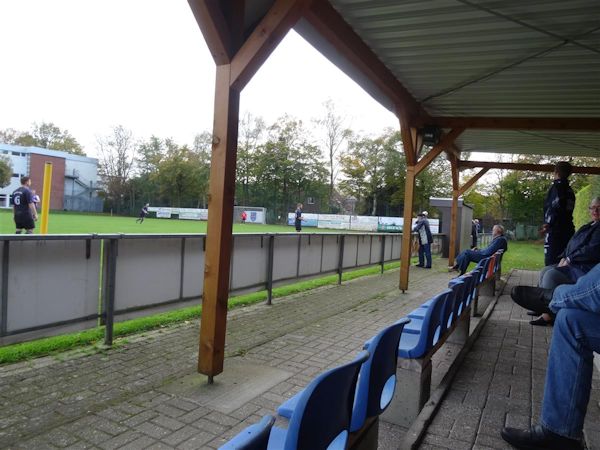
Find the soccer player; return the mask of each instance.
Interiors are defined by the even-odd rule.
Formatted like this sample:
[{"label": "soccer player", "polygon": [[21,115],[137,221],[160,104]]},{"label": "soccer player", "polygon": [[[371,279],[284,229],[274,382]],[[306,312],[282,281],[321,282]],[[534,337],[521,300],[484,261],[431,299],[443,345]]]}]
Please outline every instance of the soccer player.
[{"label": "soccer player", "polygon": [[136,223],[143,223],[144,219],[148,214],[148,211],[149,203],[146,203],[142,208],[140,211],[139,217],[140,218],[136,219]]},{"label": "soccer player", "polygon": [[12,196],[14,219],[16,227],[16,234],[21,234],[23,229],[25,230],[26,234],[32,234],[35,227],[35,222],[38,217],[32,193],[29,187],[31,183],[30,177],[24,176],[21,179],[21,186],[13,192]]}]

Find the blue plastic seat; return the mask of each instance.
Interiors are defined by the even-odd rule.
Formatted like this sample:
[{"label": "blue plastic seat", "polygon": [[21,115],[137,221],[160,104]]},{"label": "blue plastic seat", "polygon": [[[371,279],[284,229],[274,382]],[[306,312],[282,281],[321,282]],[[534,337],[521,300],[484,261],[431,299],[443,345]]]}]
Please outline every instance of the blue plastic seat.
[{"label": "blue plastic seat", "polygon": [[[433,298],[431,304],[427,309],[425,317],[422,319],[411,318],[411,323],[406,326],[403,331],[400,340],[398,355],[403,358],[419,358],[423,356],[436,344],[440,337],[446,330],[450,309],[447,303],[452,301],[453,290],[447,289]],[[417,327],[412,325],[418,323],[418,333],[416,333]]]},{"label": "blue plastic seat", "polygon": [[224,445],[218,448],[220,450],[266,450],[268,445],[269,437],[275,418],[270,415],[266,415],[259,423],[251,425],[240,432]]},{"label": "blue plastic seat", "polygon": [[353,361],[325,372],[313,380],[298,396],[287,429],[273,427],[269,438],[268,449],[274,450],[317,449],[326,449],[330,450],[345,449],[348,438],[358,374],[361,366],[369,357],[368,351],[362,351]]},{"label": "blue plastic seat", "polygon": [[[396,365],[399,342],[402,331],[410,319],[405,318],[387,327],[365,343],[364,349],[369,351],[369,359],[362,364],[359,375],[353,406],[350,432],[354,432],[360,429],[364,424],[366,419],[379,415],[387,408],[393,396],[396,384]],[[299,398],[303,390],[280,406],[277,411],[281,416],[290,418],[295,410]]]},{"label": "blue plastic seat", "polygon": [[455,279],[450,288],[453,292],[452,300],[449,304],[450,311],[449,312],[447,322],[447,328],[450,328],[457,319],[460,313],[464,299],[465,286],[464,279],[464,275]]}]

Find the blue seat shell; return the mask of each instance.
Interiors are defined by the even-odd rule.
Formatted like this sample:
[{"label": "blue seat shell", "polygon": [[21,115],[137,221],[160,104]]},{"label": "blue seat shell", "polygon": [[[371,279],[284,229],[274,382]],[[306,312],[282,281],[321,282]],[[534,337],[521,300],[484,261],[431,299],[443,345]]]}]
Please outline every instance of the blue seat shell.
[{"label": "blue seat shell", "polygon": [[269,438],[268,449],[284,450],[309,449],[315,450],[324,449],[334,450],[339,449],[345,449],[348,438],[358,374],[361,366],[369,357],[369,353],[362,350],[353,361],[329,370],[318,376],[305,388],[299,396],[288,425],[287,429],[273,427]]},{"label": "blue seat shell", "polygon": [[224,445],[218,448],[220,450],[267,450],[270,433],[275,420],[273,416],[267,414],[259,423],[251,425],[240,432]]}]

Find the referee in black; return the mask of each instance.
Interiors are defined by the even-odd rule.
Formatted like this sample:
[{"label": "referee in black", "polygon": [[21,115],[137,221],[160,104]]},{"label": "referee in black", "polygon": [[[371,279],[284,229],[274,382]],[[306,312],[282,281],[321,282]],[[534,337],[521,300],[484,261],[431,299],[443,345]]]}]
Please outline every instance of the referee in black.
[{"label": "referee in black", "polygon": [[16,234],[21,234],[23,229],[25,230],[26,234],[32,234],[35,227],[35,222],[38,217],[32,193],[29,187],[31,184],[31,179],[27,176],[23,176],[21,179],[21,186],[13,192],[12,197],[14,219],[16,226]]}]

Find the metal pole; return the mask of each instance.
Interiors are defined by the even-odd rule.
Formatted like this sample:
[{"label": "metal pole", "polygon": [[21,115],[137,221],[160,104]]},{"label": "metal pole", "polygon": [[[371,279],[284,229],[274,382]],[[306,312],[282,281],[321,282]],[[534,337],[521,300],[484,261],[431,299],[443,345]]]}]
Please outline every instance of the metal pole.
[{"label": "metal pole", "polygon": [[110,239],[109,241],[106,272],[107,280],[106,284],[105,307],[105,345],[111,346],[113,342],[114,308],[115,302],[116,269],[116,262],[118,246],[118,241],[115,239]]},{"label": "metal pole", "polygon": [[383,275],[384,270],[385,254],[385,250],[386,236],[384,235],[382,236],[381,237],[382,241],[381,246],[381,272]]},{"label": "metal pole", "polygon": [[52,175],[52,163],[46,162],[44,168],[43,190],[42,197],[42,209],[41,213],[40,234],[48,234],[49,211],[50,209],[51,185]]},{"label": "metal pole", "polygon": [[274,240],[275,236],[271,235],[269,238],[268,256],[267,269],[267,290],[268,296],[267,301],[267,305],[271,305],[272,303],[273,276],[274,244]]},{"label": "metal pole", "polygon": [[340,238],[339,254],[338,267],[338,285],[341,285],[342,280],[343,264],[344,251],[345,241],[345,235],[341,235]]},{"label": "metal pole", "polygon": [[2,274],[1,272],[2,280],[1,301],[0,332],[0,336],[5,336],[7,332],[7,322],[8,300],[8,286],[9,264],[9,240],[3,242],[2,265]]}]

